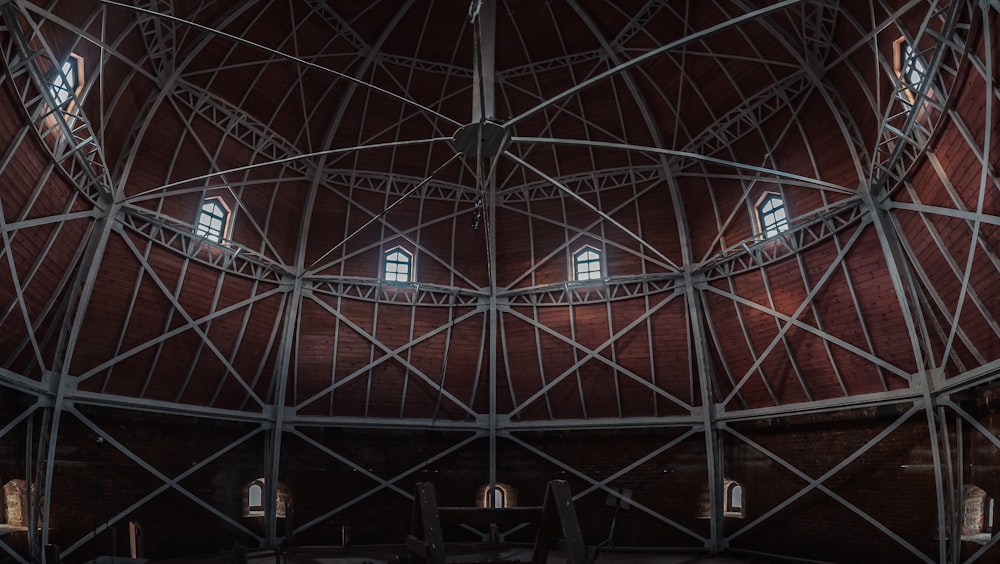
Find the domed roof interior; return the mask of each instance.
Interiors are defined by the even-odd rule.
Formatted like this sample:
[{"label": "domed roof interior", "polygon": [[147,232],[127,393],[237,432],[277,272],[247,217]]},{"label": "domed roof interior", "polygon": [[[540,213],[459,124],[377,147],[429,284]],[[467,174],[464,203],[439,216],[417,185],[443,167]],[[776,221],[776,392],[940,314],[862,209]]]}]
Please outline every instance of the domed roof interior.
[{"label": "domed roof interior", "polygon": [[703,430],[726,421],[896,403],[932,404],[937,394],[989,383],[1000,371],[998,127],[995,78],[997,7],[986,2],[665,1],[208,1],[92,2],[2,2],[5,72],[1,174],[5,257],[0,266],[0,382],[8,389],[61,402],[269,424],[279,430],[299,426],[460,429],[495,438],[520,430],[680,426]]}]

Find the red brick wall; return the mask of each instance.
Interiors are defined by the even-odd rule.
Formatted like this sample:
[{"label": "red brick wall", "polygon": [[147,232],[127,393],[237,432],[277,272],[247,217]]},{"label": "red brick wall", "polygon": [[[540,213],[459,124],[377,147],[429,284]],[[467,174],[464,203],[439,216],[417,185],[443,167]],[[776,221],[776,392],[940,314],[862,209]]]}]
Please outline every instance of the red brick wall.
[{"label": "red brick wall", "polygon": [[[470,436],[461,432],[330,429],[304,429],[302,433],[356,464],[357,468],[327,455],[294,434],[284,435],[281,471],[293,501],[291,515],[281,522],[282,529],[302,526],[368,492],[378,484],[367,473],[393,481],[403,492],[412,492],[417,481],[434,482],[441,506],[473,506],[482,484],[487,481],[488,443],[481,438],[423,468],[420,463]],[[733,548],[842,562],[899,562],[913,560],[915,556],[869,523],[819,490],[811,491],[766,520],[742,533],[738,532],[805,486],[805,482],[733,434],[723,430],[724,476],[744,486],[745,518],[725,518],[724,526]],[[919,410],[897,429],[824,483],[828,487],[933,559],[937,556],[937,522],[934,474],[925,412]],[[499,439],[497,480],[517,489],[519,506],[540,505],[547,480],[567,479],[576,496],[592,485],[576,472],[602,481],[682,435],[683,430],[653,430],[516,432],[516,441]],[[70,413],[63,414],[55,466],[51,542],[66,548],[161,485],[161,481],[123,455]],[[699,548],[702,543],[643,510],[639,505],[699,534],[708,535],[708,520],[700,517],[700,502],[707,488],[704,436],[696,433],[608,483],[610,487],[632,490],[633,507],[619,511],[613,545]],[[814,478],[823,475],[892,423],[902,413],[893,407],[731,424],[732,428]],[[101,554],[128,553],[127,520],[137,520],[144,528],[146,556],[165,557],[228,551],[235,542],[251,543],[248,537],[181,494],[168,490],[134,511],[71,555],[67,562],[79,562]],[[252,429],[251,425],[93,409],[84,412],[97,424],[167,476],[176,476]],[[303,530],[289,541],[298,545],[339,545],[343,526],[350,527],[353,544],[401,543],[410,526],[412,503],[400,493],[385,488]],[[180,482],[194,495],[254,531],[262,530],[262,519],[240,516],[246,483],[264,474],[265,436],[260,433]],[[979,486],[994,498],[1000,490],[1000,449],[966,423],[961,434],[963,461],[959,464],[955,415],[948,411],[950,451],[964,483]],[[593,491],[575,501],[586,543],[596,545],[607,539],[614,514],[604,491]],[[0,439],[5,481],[23,470],[23,425]],[[1000,433],[993,395],[985,393],[964,408],[993,433]],[[446,540],[476,540],[474,536],[455,527],[446,528]],[[510,540],[532,542],[534,528],[513,535]],[[537,449],[563,464],[545,460]],[[966,542],[966,554],[979,548]],[[15,545],[19,542],[9,534],[4,540]]]},{"label": "red brick wall", "polygon": [[[928,428],[924,413],[919,411],[879,443],[824,482],[825,486],[883,524],[925,554],[936,557],[936,494]],[[770,518],[732,539],[732,547],[840,562],[900,562],[912,560],[917,557],[854,512],[817,488],[802,496]],[[815,479],[828,472],[892,423],[898,414],[866,410],[855,412],[853,417],[798,417],[775,421],[733,425],[734,429]],[[727,534],[733,534],[807,486],[807,482],[745,442],[729,434],[725,435],[726,475],[743,483],[747,518],[726,522]]]}]

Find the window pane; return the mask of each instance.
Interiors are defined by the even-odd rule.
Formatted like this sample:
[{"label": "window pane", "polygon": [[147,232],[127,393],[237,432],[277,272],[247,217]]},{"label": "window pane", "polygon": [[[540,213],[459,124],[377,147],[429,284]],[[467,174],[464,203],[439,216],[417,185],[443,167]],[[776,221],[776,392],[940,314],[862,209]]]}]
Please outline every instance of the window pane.
[{"label": "window pane", "polygon": [[787,211],[780,196],[770,194],[758,205],[757,209],[758,221],[761,232],[765,238],[772,237],[787,229],[788,225],[788,220]]},{"label": "window pane", "polygon": [[601,279],[601,272],[600,254],[596,251],[588,248],[577,253],[574,257],[574,270],[576,274],[576,280],[581,281]]},{"label": "window pane", "polygon": [[502,489],[498,487],[494,487],[492,491],[492,507],[497,508],[504,508],[505,506],[504,493]]},{"label": "window pane", "polygon": [[225,228],[228,216],[227,210],[215,199],[203,201],[200,214],[197,221],[196,234],[219,244],[226,235]]},{"label": "window pane", "polygon": [[252,484],[249,489],[248,501],[251,508],[256,508],[262,506],[262,487],[258,484]]},{"label": "window pane", "polygon": [[412,258],[408,253],[400,250],[392,250],[385,254],[384,265],[383,278],[388,281],[395,282],[409,282],[410,278],[410,265]]},{"label": "window pane", "polygon": [[731,506],[732,510],[737,511],[742,510],[742,486],[738,485],[734,485],[731,490]]},{"label": "window pane", "polygon": [[54,99],[57,106],[62,107],[69,101],[76,84],[76,60],[71,58],[62,64],[58,72],[54,73],[50,82],[50,92]]},{"label": "window pane", "polygon": [[922,81],[926,70],[924,63],[918,54],[909,43],[906,42],[904,52],[905,61],[903,74],[904,78],[911,87],[917,88]]}]

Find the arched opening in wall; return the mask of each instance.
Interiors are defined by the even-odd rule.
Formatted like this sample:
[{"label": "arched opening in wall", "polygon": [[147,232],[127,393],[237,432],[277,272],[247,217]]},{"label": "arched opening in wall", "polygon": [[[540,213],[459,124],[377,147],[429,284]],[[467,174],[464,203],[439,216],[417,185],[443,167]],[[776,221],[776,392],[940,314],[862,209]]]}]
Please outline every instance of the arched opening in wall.
[{"label": "arched opening in wall", "polygon": [[517,490],[508,484],[498,483],[493,487],[486,484],[477,489],[476,506],[484,508],[505,508],[517,506]]},{"label": "arched opening in wall", "polygon": [[[243,517],[265,517],[265,512],[264,502],[266,489],[266,484],[264,478],[258,478],[245,486],[243,494]],[[276,518],[286,518],[290,504],[290,495],[286,484],[278,482],[275,503],[276,501]]]},{"label": "arched opening in wall", "polygon": [[220,245],[224,240],[231,238],[231,230],[233,214],[230,208],[221,197],[210,197],[203,200],[196,224],[195,234]]},{"label": "arched opening in wall", "polygon": [[26,481],[21,479],[15,479],[8,482],[3,486],[4,506],[4,514],[5,522],[8,528],[27,529],[28,494],[28,490]]},{"label": "arched opening in wall", "polygon": [[976,542],[984,544],[992,538],[992,533],[994,514],[994,500],[982,489],[974,485],[966,485],[963,489],[963,501],[962,540]]},{"label": "arched opening in wall", "polygon": [[743,485],[734,480],[726,479],[724,483],[723,491],[724,495],[724,516],[728,517],[745,518],[745,491]]}]

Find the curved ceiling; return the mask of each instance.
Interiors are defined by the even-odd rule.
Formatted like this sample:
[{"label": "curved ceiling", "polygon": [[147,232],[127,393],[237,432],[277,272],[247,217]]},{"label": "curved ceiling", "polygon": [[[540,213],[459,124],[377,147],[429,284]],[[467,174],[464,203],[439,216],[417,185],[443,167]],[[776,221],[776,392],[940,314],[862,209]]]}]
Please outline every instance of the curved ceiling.
[{"label": "curved ceiling", "polygon": [[[994,102],[983,30],[997,11],[968,3],[691,2],[531,1],[475,2],[206,2],[162,0],[142,3],[14,2],[4,5],[5,35],[3,206],[5,228],[0,349],[6,385],[34,391],[59,388],[79,401],[242,418],[274,418],[277,404],[299,421],[398,424],[578,425],[699,419],[707,403],[719,418],[917,397],[928,385],[960,385],[994,376],[1000,356],[1000,308],[996,296],[998,212]],[[84,84],[65,111],[53,113],[47,76],[71,51],[83,59]],[[754,206],[769,191],[782,195],[791,216],[791,230],[768,240],[756,234]],[[214,196],[232,210],[232,233],[219,245],[194,234],[201,202]],[[384,252],[399,246],[413,254],[414,282],[401,284],[382,281]],[[918,47],[926,82],[907,86],[896,75],[900,37]],[[601,254],[600,280],[575,282],[572,255],[588,245]]]}]

